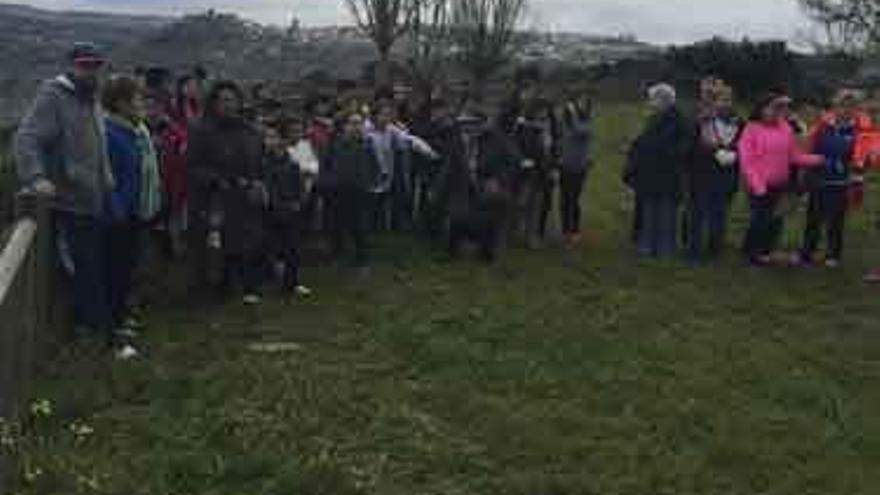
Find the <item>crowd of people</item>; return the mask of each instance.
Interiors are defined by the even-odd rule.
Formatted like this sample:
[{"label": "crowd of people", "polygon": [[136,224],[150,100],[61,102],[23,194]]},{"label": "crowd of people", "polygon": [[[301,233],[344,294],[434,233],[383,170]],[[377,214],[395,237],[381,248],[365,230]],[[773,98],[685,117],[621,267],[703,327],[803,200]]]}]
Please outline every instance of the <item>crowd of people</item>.
[{"label": "crowd of people", "polygon": [[[549,216],[557,208],[562,239],[569,248],[581,244],[581,195],[593,164],[592,105],[580,95],[553,101],[521,89],[492,106],[466,99],[454,102],[440,94],[416,103],[381,88],[368,99],[318,91],[301,105],[284,105],[260,85],[249,93],[231,81],[212,81],[200,68],[173,81],[169,70],[154,68],[102,77],[107,60],[96,45],[78,42],[69,53],[69,71],[44,83],[15,136],[16,163],[22,185],[52,201],[61,263],[71,281],[77,336],[105,339],[120,359],[136,357],[138,321],[130,310],[134,274],[148,245],[157,245],[168,259],[185,259],[192,272],[195,293],[259,304],[262,290],[273,282],[290,298],[310,297],[312,291],[301,282],[301,250],[306,242],[321,246],[338,261],[366,274],[371,261],[371,237],[386,232],[423,234],[454,260],[471,244],[484,261],[493,263],[502,247],[516,242],[537,249],[548,236]],[[705,262],[723,253],[732,201],[742,182],[751,204],[751,223],[741,250],[751,264],[768,265],[783,224],[777,209],[781,197],[801,190],[809,195],[807,230],[797,263],[812,263],[824,227],[828,234],[826,265],[835,267],[842,260],[844,223],[862,170],[872,163],[878,139],[855,91],[840,91],[832,108],[807,132],[790,111],[791,100],[780,92],[761,100],[747,122],[737,117],[733,89],[711,77],[701,86],[700,107],[692,117],[679,109],[674,87],[657,83],[647,93],[653,113],[632,145],[623,179],[635,194],[633,240],[640,255],[662,257],[683,251],[691,262]]]},{"label": "crowd of people", "polygon": [[[870,116],[862,109],[863,95],[855,89],[839,89],[828,108],[812,125],[806,125],[792,108],[793,100],[783,92],[772,92],[757,101],[747,120],[737,117],[733,89],[719,79],[709,77],[702,82],[698,109],[691,119],[677,108],[675,88],[661,83],[649,89],[649,101],[655,112],[631,148],[624,179],[636,194],[634,237],[640,255],[665,257],[676,252],[681,242],[688,260],[697,264],[718,257],[726,243],[730,209],[736,194],[741,187],[749,198],[750,224],[742,243],[742,252],[748,262],[758,267],[781,263],[791,266],[810,266],[821,260],[829,268],[839,267],[844,253],[844,236],[847,212],[862,205],[865,171],[877,165],[880,154],[880,131],[873,127]],[[803,241],[794,254],[788,253],[783,260],[775,257],[787,214],[779,209],[783,201],[797,202],[805,196],[807,205]],[[824,232],[827,253],[822,258],[815,256]],[[866,280],[876,283],[879,273],[870,273]]]}]

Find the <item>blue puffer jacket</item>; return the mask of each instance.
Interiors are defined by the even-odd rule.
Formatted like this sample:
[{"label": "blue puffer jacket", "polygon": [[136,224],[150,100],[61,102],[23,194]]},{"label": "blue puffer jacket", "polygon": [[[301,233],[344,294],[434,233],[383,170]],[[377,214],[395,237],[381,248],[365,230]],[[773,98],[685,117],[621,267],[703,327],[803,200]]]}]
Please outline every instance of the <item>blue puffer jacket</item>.
[{"label": "blue puffer jacket", "polygon": [[857,135],[857,130],[854,124],[846,122],[841,122],[834,125],[828,125],[818,132],[816,138],[815,151],[826,158],[825,167],[820,170],[823,185],[830,187],[846,187],[848,184]]},{"label": "blue puffer jacket", "polygon": [[116,221],[136,220],[139,216],[139,205],[141,181],[142,157],[138,142],[139,137],[137,131],[131,124],[114,117],[108,117],[105,122],[108,154],[112,171],[115,181],[115,187],[110,193],[106,203],[105,215],[109,220]]}]

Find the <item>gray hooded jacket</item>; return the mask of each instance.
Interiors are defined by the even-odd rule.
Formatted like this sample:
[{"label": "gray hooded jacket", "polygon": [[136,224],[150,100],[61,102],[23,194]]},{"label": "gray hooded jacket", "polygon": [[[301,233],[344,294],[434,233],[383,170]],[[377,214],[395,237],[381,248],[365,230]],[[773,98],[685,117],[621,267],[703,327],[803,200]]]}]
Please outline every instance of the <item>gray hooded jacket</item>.
[{"label": "gray hooded jacket", "polygon": [[73,82],[65,75],[43,82],[29,111],[22,121],[14,140],[15,158],[19,179],[26,187],[39,179],[46,179],[54,184],[58,194],[52,199],[52,207],[57,210],[93,217],[102,216],[106,196],[113,188],[113,178],[107,154],[106,138],[101,109],[98,103],[78,96]]}]

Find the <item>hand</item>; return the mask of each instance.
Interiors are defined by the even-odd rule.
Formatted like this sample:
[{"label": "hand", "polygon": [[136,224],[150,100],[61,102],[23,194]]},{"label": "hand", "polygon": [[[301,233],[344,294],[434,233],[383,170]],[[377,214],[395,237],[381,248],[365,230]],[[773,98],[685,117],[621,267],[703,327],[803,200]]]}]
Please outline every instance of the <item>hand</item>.
[{"label": "hand", "polygon": [[40,178],[33,183],[31,187],[34,192],[39,195],[48,196],[54,196],[57,192],[55,185],[50,181],[44,178]]}]

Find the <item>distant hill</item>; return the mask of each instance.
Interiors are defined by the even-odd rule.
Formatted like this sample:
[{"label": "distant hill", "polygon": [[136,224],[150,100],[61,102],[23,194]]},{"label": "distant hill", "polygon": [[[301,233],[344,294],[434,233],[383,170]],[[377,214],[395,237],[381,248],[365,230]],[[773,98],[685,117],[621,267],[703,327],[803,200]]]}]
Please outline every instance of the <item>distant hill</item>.
[{"label": "distant hill", "polygon": [[[57,73],[63,65],[65,53],[74,41],[93,41],[105,47],[111,53],[113,68],[127,71],[138,65],[160,65],[176,71],[190,69],[196,64],[204,65],[214,76],[245,80],[356,79],[362,75],[365,67],[376,58],[373,46],[352,27],[330,27],[302,29],[295,25],[287,29],[275,26],[266,26],[244,20],[236,16],[212,11],[180,18],[49,11],[20,5],[0,4],[0,126],[13,122],[19,118],[39,81]],[[562,63],[586,65],[657,53],[657,49],[627,38],[599,38],[573,34],[546,34],[530,33],[523,36],[527,41],[517,58],[521,64]]]}]

